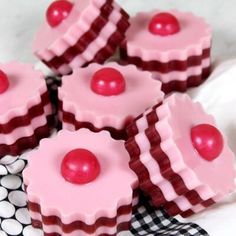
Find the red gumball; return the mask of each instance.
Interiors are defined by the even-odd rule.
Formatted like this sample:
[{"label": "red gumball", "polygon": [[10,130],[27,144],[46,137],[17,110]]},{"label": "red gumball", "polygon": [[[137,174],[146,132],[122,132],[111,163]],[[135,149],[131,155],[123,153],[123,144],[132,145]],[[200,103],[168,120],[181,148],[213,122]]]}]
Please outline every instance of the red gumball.
[{"label": "red gumball", "polygon": [[73,4],[70,2],[66,0],[59,0],[54,2],[48,7],[46,15],[47,21],[51,27],[55,27],[59,25],[65,18],[67,18],[73,7]]},{"label": "red gumball", "polygon": [[179,32],[180,30],[180,26],[178,21],[176,17],[173,15],[169,13],[158,13],[160,14],[156,14],[152,19],[149,25],[149,31],[153,34],[162,36],[166,36],[175,34]]},{"label": "red gumball", "polygon": [[103,68],[95,73],[91,81],[91,89],[96,93],[105,96],[119,95],[120,94],[125,91],[125,80],[122,74],[117,70],[113,68]]},{"label": "red gumball", "polygon": [[76,184],[86,184],[91,182],[96,179],[100,172],[100,165],[95,155],[91,152],[85,149],[77,149],[70,151],[64,158],[61,164],[61,173],[62,175],[68,182]]},{"label": "red gumball", "polygon": [[215,127],[211,125],[207,124],[199,124],[201,125],[194,126],[191,130],[191,139],[194,147],[201,156],[203,158],[208,161],[212,161],[218,157],[221,153],[223,149],[224,143],[223,138],[219,130]]},{"label": "red gumball", "polygon": [[1,70],[0,71],[0,94],[4,93],[8,88],[9,87],[9,83],[7,75]]}]

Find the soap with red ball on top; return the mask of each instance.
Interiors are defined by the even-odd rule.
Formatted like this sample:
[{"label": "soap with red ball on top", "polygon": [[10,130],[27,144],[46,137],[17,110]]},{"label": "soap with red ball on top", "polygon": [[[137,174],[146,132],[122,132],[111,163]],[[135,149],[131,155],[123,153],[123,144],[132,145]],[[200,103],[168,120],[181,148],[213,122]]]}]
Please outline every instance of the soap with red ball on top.
[{"label": "soap with red ball on top", "polygon": [[126,33],[126,38],[121,46],[121,55],[122,61],[136,65],[141,69],[149,71],[153,73],[154,78],[162,82],[162,89],[165,93],[169,93],[175,91],[185,92],[190,87],[194,87],[199,85],[207,78],[210,73],[211,63],[211,57],[210,59],[212,32],[211,27],[207,24],[203,18],[196,16],[191,13],[180,12],[176,10],[172,10],[167,12],[163,12],[159,10],[155,10],[151,12],[142,12],[138,14],[130,19],[130,26]]},{"label": "soap with red ball on top", "polygon": [[82,128],[88,128],[95,132],[102,130],[108,130],[114,139],[126,139],[127,135],[125,130],[128,124],[139,114],[145,110],[162,101],[164,94],[161,90],[161,84],[158,80],[153,80],[151,73],[138,70],[136,66],[133,65],[123,66],[113,62],[102,65],[94,63],[85,68],[81,68],[75,69],[71,75],[62,77],[62,85],[59,89],[59,118],[62,123],[63,128],[73,131]]},{"label": "soap with red ball on top", "polygon": [[74,68],[83,67],[93,62],[104,63],[109,57],[113,55],[125,37],[125,33],[129,26],[129,16],[115,1],[99,0],[77,0],[73,1],[65,0],[58,0],[51,3],[46,12],[45,22],[41,27],[35,37],[33,44],[33,53],[52,70],[56,74],[65,75],[70,73]]},{"label": "soap with red ball on top", "polygon": [[114,140],[106,130],[95,134],[87,129],[82,129],[75,132],[63,130],[58,133],[54,138],[41,140],[38,150],[32,151],[28,158],[29,165],[23,172],[23,177],[27,195],[29,212],[34,227],[41,227],[46,235],[66,235],[70,236],[79,235],[117,235],[120,231],[129,230],[131,222],[133,208],[138,204],[138,182],[137,177],[133,171],[129,168],[129,155],[125,149],[123,141]]},{"label": "soap with red ball on top", "polygon": [[197,213],[222,200],[235,189],[234,178],[235,174],[234,163],[234,154],[230,149],[225,138],[217,127],[213,117],[205,112],[200,103],[193,102],[187,95],[179,94],[174,94],[164,99],[163,103],[158,104],[148,111],[138,117],[127,129],[129,138],[125,144],[131,159],[130,166],[136,173],[139,178],[140,184],[140,188],[151,197],[153,204],[157,207],[162,206],[170,215],[174,216],[179,214],[184,217]]},{"label": "soap with red ball on top", "polygon": [[0,158],[6,155],[10,155],[17,156],[27,149],[36,147],[41,139],[50,136],[50,128],[53,122],[52,111],[44,75],[39,71],[35,70],[32,65],[15,62],[11,62],[6,64],[0,64]]}]

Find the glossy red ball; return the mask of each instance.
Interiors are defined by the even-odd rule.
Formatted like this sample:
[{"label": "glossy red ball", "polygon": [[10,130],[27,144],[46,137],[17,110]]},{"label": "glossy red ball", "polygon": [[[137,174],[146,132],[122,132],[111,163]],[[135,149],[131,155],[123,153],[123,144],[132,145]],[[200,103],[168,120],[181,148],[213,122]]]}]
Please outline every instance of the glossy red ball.
[{"label": "glossy red ball", "polygon": [[8,88],[9,87],[9,83],[7,75],[1,70],[0,71],[0,94],[4,93]]},{"label": "glossy red ball", "polygon": [[219,130],[215,127],[211,125],[207,124],[201,124],[196,126],[191,129],[191,139],[194,147],[200,155],[203,158],[208,161],[212,161],[218,157],[221,153],[223,149],[224,143],[223,138]]},{"label": "glossy red ball", "polygon": [[67,18],[73,7],[73,4],[70,2],[66,0],[58,0],[54,2],[48,7],[46,14],[47,21],[48,23],[51,27],[55,27],[59,25],[65,18]]},{"label": "glossy red ball", "polygon": [[64,158],[61,164],[61,173],[64,178],[69,182],[75,184],[86,184],[91,182],[97,178],[100,172],[100,165],[95,155],[91,152],[85,149],[77,149],[70,151]]},{"label": "glossy red ball", "polygon": [[176,17],[173,15],[172,14],[163,12],[155,15],[150,22],[149,27],[149,31],[153,34],[162,36],[166,36],[175,34],[179,32],[180,30],[180,25]]},{"label": "glossy red ball", "polygon": [[125,91],[125,80],[122,74],[117,70],[113,68],[103,68],[95,73],[91,81],[91,89],[96,93],[100,95],[107,96],[118,95]]}]

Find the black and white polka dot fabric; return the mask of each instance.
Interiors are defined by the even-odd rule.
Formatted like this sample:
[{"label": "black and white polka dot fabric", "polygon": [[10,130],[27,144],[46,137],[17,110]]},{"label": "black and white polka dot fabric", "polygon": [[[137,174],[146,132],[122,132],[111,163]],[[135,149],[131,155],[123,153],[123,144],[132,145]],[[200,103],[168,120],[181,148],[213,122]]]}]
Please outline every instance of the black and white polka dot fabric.
[{"label": "black and white polka dot fabric", "polygon": [[27,163],[26,159],[28,154],[27,152],[22,155],[18,157],[6,156],[0,160],[0,236],[13,235],[22,236],[38,236],[43,235],[41,231],[32,227],[30,218],[28,213],[26,199],[26,195],[24,189],[22,178],[22,171],[25,167]]},{"label": "black and white polka dot fabric", "polygon": [[[22,172],[27,164],[27,157],[30,151],[28,151],[18,157],[6,156],[0,159],[0,236],[43,236],[43,232],[39,229],[36,229],[32,227],[26,204],[26,195],[24,191],[22,176]],[[154,236],[158,235],[163,236],[204,236],[208,235],[206,231],[201,228],[197,225],[192,223],[182,223],[173,218],[168,216],[162,209],[156,210],[149,204],[147,199],[141,197],[140,205],[132,217],[132,222],[131,233],[136,236]],[[57,92],[58,86],[60,86],[60,80],[49,77],[47,79],[47,83],[51,100],[54,103],[56,103]],[[55,135],[56,131],[51,135]]]}]

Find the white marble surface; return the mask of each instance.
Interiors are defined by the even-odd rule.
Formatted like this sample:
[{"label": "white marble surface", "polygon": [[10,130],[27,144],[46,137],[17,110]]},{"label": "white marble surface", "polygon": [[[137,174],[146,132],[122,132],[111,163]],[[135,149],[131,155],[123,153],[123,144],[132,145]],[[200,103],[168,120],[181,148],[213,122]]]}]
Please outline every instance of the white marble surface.
[{"label": "white marble surface", "polygon": [[[118,0],[126,10],[133,14],[138,11],[146,11],[155,8],[167,9],[176,8],[185,11],[192,11],[201,16],[204,16],[213,27],[214,31],[214,39],[213,54],[214,58],[226,59],[234,57],[236,54],[236,41],[235,12],[235,0],[229,0],[225,1],[219,0]],[[43,20],[46,7],[51,0],[41,0],[37,1],[33,0],[0,0],[0,7],[1,11],[0,18],[0,30],[1,34],[0,39],[0,62],[5,62],[13,60],[17,60],[25,62],[31,62],[36,63],[37,59],[31,54],[31,43],[34,35],[38,27]],[[235,217],[228,218],[230,214],[226,214],[219,218],[216,225],[213,224],[208,227],[212,236],[223,236],[220,221],[230,221],[227,227],[229,234],[223,234],[228,236],[235,235],[236,230],[235,223]],[[191,218],[196,222],[201,224],[207,228],[206,222],[202,222],[200,218],[204,219],[203,214],[201,218],[199,215],[195,218]],[[214,219],[214,210],[212,216]],[[230,211],[230,206],[227,210]]]}]

